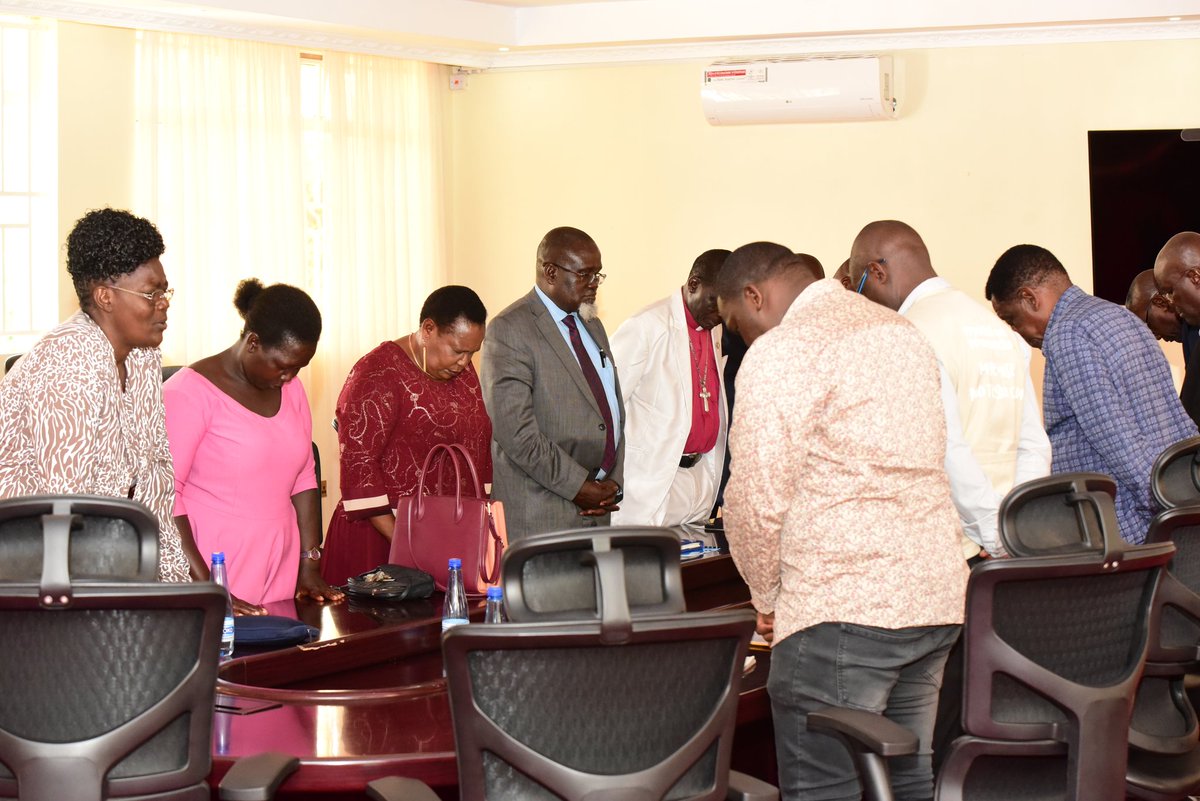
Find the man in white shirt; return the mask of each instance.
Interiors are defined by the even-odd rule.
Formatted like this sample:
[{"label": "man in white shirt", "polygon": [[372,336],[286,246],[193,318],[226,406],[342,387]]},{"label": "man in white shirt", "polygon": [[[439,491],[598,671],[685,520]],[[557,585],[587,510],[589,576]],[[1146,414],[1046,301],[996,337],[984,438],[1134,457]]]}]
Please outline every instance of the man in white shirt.
[{"label": "man in white shirt", "polygon": [[997,530],[997,512],[1000,500],[1015,485],[1050,473],[1050,444],[1041,420],[1029,373],[1030,348],[983,306],[936,275],[926,246],[915,229],[899,221],[876,221],[865,226],[854,241],[850,262],[851,285],[865,296],[907,317],[926,337],[937,355],[942,374],[942,394],[947,422],[947,450],[945,466],[964,533],[964,557],[979,556],[981,547],[991,556],[1005,556]]},{"label": "man in white shirt", "polygon": [[612,513],[612,524],[670,526],[708,521],[718,491],[725,454],[728,414],[722,378],[723,362],[715,280],[730,250],[708,250],[695,259],[683,288],[631,315],[612,335],[613,358],[620,372],[626,423],[625,496],[619,510]]},{"label": "man in white shirt", "polygon": [[[850,262],[851,286],[869,298],[904,315],[923,334],[937,356],[947,432],[945,466],[962,529],[963,554],[970,564],[986,556],[1006,556],[998,535],[998,508],[1000,500],[1015,484],[1050,474],[1051,447],[1042,423],[1029,373],[1030,347],[985,307],[935,274],[926,245],[915,230],[900,221],[876,221],[866,226],[854,240]],[[960,733],[963,662],[961,641],[950,652],[944,672],[933,741],[935,771],[952,740]]]}]

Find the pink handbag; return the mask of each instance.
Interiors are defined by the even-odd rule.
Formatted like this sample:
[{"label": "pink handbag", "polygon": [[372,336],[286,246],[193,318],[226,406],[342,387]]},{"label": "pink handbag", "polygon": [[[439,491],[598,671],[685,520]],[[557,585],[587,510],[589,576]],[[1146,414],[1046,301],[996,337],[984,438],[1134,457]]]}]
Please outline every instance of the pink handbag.
[{"label": "pink handbag", "polygon": [[[498,582],[501,556],[506,545],[502,504],[484,497],[475,467],[465,448],[457,444],[438,444],[431,449],[425,460],[416,493],[399,498],[388,563],[415,567],[432,575],[439,590],[445,590],[448,575],[447,568],[449,557],[462,559],[462,573],[467,594],[484,595],[488,586]],[[461,490],[464,466],[474,490],[473,498],[464,496]],[[453,467],[452,495],[446,493],[444,469],[448,461]],[[430,484],[436,494],[425,495],[425,484],[432,479],[436,465],[436,482]]]}]

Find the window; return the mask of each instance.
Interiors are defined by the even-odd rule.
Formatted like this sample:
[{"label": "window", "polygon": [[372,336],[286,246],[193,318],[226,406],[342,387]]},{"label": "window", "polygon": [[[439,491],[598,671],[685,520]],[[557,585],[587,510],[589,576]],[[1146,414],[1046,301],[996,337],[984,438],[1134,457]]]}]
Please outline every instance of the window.
[{"label": "window", "polygon": [[57,96],[56,37],[53,23],[13,17],[0,17],[0,352],[22,352],[58,321],[57,176]]}]

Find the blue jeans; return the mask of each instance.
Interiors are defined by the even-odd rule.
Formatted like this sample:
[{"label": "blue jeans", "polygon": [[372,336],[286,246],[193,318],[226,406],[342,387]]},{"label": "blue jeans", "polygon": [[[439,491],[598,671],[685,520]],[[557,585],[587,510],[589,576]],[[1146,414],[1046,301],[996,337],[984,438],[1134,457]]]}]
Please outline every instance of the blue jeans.
[{"label": "blue jeans", "polygon": [[807,713],[826,706],[838,706],[880,713],[917,734],[920,743],[917,755],[889,759],[893,787],[898,801],[917,801],[933,798],[931,743],[939,688],[947,654],[960,633],[960,625],[890,629],[836,622],[819,624],[791,635],[773,647],[767,688],[772,705],[781,794],[785,801],[859,801],[861,790],[851,758],[840,741],[828,735],[806,731]]}]

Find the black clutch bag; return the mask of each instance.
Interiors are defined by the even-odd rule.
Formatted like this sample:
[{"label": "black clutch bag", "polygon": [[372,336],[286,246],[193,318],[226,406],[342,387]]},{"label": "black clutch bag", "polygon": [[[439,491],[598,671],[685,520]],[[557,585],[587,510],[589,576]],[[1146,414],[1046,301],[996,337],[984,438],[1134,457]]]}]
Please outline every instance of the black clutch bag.
[{"label": "black clutch bag", "polygon": [[392,564],[384,564],[374,569],[350,578],[347,582],[345,590],[347,594],[356,599],[367,599],[381,601],[397,601],[429,598],[436,586],[433,577],[428,573],[415,568]]},{"label": "black clutch bag", "polygon": [[280,616],[266,615],[264,616],[239,616],[235,618],[235,649],[240,646],[252,646],[275,647],[299,644],[316,638],[320,630],[294,619]]}]

